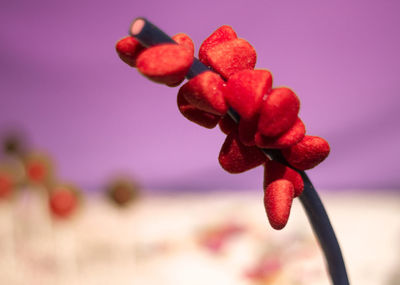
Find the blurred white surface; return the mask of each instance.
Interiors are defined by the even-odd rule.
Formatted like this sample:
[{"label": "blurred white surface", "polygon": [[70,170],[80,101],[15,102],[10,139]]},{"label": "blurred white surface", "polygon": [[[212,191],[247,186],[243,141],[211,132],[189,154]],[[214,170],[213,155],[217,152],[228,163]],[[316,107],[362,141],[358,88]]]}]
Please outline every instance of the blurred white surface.
[{"label": "blurred white surface", "polygon": [[[34,199],[29,202],[0,203],[0,284],[97,284],[189,284],[194,285],[199,284],[316,284],[321,285],[330,283],[325,270],[323,258],[299,201],[295,200],[288,225],[281,231],[272,230],[267,221],[262,202],[262,193],[228,193],[192,194],[144,197],[127,209],[118,209],[107,201],[93,196],[74,218],[68,221],[55,222],[48,216],[45,205]],[[321,194],[341,245],[352,284],[400,284],[398,273],[400,269],[400,195],[391,194],[342,192],[338,194]]]}]

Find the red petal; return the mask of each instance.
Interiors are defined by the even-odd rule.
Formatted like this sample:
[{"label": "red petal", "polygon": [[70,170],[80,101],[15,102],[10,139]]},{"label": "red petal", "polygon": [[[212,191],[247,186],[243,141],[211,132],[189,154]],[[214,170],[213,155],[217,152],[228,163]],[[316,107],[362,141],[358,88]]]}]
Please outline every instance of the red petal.
[{"label": "red petal", "polygon": [[[181,33],[174,35],[172,38],[176,43],[184,47],[194,56],[194,44],[191,38],[187,35],[183,33]],[[168,86],[173,87],[179,86],[184,80],[186,78],[182,78],[181,80],[172,84],[167,84]]]},{"label": "red petal", "polygon": [[283,228],[287,223],[289,216],[292,202],[293,198],[294,190],[293,184],[289,181],[284,179],[280,179],[273,182],[265,189],[264,198],[264,204],[268,218],[270,223],[273,228],[278,230]]},{"label": "red petal", "polygon": [[204,41],[200,47],[199,52],[199,60],[206,65],[209,65],[207,61],[206,52],[213,47],[221,43],[232,40],[237,39],[237,36],[234,30],[230,26],[224,25],[219,28],[215,31],[205,40]]},{"label": "red petal", "polygon": [[300,103],[298,97],[294,94],[292,90],[284,87],[273,89],[272,91],[267,97],[263,104],[262,103],[260,118],[258,128],[259,132],[263,135],[272,137],[277,136],[287,131],[295,122],[299,111]]},{"label": "red petal", "polygon": [[175,35],[172,38],[175,42],[184,47],[188,49],[188,50],[194,58],[194,44],[191,38],[187,35],[183,33],[180,33]]},{"label": "red petal", "polygon": [[228,81],[225,96],[229,106],[236,110],[241,117],[246,120],[250,120],[259,113],[262,103],[263,97],[270,91],[272,84],[272,77],[269,71],[265,70],[244,70],[234,74]]},{"label": "red petal", "polygon": [[228,109],[224,96],[224,82],[221,77],[217,74],[211,71],[207,71],[202,73],[191,79],[184,85],[182,86],[180,91],[188,102],[197,108],[204,111],[212,113],[218,115],[222,115],[226,113]]},{"label": "red petal", "polygon": [[239,139],[236,131],[230,133],[227,137],[221,149],[219,156],[219,161],[223,169],[231,173],[240,173],[248,170],[260,165],[265,162],[266,158],[264,154],[256,147],[249,147],[242,144]]},{"label": "red petal", "polygon": [[174,44],[162,44],[147,49],[138,56],[137,61],[137,67],[141,73],[153,81],[164,84],[173,85],[185,78],[185,76],[192,64],[193,60],[193,55],[184,47]]},{"label": "red petal", "polygon": [[206,55],[206,62],[218,73],[223,77],[227,79],[234,74],[239,71],[244,70],[250,70],[254,69],[256,62],[257,55],[254,49],[248,42],[243,39],[237,39],[221,43],[207,50]]},{"label": "red petal", "polygon": [[215,127],[218,123],[221,117],[217,115],[202,111],[198,109],[189,103],[184,97],[182,92],[178,92],[177,102],[180,113],[189,120],[201,126],[211,129]]},{"label": "red petal", "polygon": [[286,132],[279,136],[275,137],[267,137],[258,132],[255,136],[255,141],[256,145],[262,148],[280,149],[289,147],[297,143],[302,140],[305,134],[305,126],[301,119],[297,118],[296,122]]},{"label": "red petal", "polygon": [[265,163],[264,178],[264,189],[271,183],[277,180],[281,179],[285,179],[289,181],[293,184],[294,188],[294,197],[299,196],[302,192],[304,188],[304,183],[302,178],[300,174],[294,170],[289,167],[275,161],[268,161]]},{"label": "red petal", "polygon": [[219,122],[219,126],[222,132],[226,134],[227,135],[232,132],[232,131],[237,130],[237,123],[228,115],[226,115],[222,117],[222,118]]},{"label": "red petal", "polygon": [[119,40],[116,45],[116,50],[119,56],[124,62],[133,67],[136,67],[136,60],[140,53],[145,50],[145,47],[140,44],[134,37],[129,36]]},{"label": "red petal", "polygon": [[287,161],[294,167],[300,170],[304,170],[309,169],[314,167],[320,163],[329,155],[330,149],[329,145],[327,141],[319,137],[315,136],[305,136],[300,142],[288,148],[282,150],[282,153]]},{"label": "red petal", "polygon": [[249,120],[246,120],[242,118],[239,123],[238,129],[240,141],[245,145],[248,146],[254,146],[255,144],[255,135],[257,131],[258,120],[258,116],[256,116]]}]

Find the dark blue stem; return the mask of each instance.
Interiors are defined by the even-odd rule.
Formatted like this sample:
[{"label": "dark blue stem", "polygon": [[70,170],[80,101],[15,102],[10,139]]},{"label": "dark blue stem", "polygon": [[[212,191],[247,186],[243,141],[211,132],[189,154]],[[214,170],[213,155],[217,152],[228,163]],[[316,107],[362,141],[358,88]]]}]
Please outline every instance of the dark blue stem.
[{"label": "dark blue stem", "polygon": [[[348,278],[340,247],[324,207],[313,185],[305,172],[295,169],[302,176],[304,183],[304,190],[299,198],[305,210],[314,232],[318,239],[326,259],[331,280],[334,285],[345,285],[349,284]],[[171,38],[157,27],[144,18],[137,18],[133,23],[137,20],[144,20],[144,25],[139,34],[131,34],[143,45],[147,47],[165,43],[175,43]],[[190,79],[203,72],[211,70],[195,58],[193,63],[186,77]],[[279,150],[267,149],[262,149],[263,153],[270,159],[275,160],[294,169],[293,167],[289,165]],[[229,108],[228,114],[237,124],[240,120],[240,117],[235,110]]]},{"label": "dark blue stem", "polygon": [[302,177],[304,182],[304,191],[299,197],[304,208],[313,230],[318,239],[325,256],[330,276],[333,284],[344,285],[349,284],[347,273],[340,247],[334,231],[322,202],[314,187],[306,173],[303,171],[298,171]]}]

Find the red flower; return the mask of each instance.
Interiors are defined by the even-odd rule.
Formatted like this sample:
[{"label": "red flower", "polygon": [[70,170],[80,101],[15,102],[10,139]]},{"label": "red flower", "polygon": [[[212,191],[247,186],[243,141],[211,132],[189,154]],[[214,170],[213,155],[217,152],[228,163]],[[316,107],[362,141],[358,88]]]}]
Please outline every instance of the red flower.
[{"label": "red flower", "polygon": [[[199,60],[213,71],[201,73],[190,80],[180,88],[178,95],[178,107],[182,114],[190,120],[206,128],[213,128],[219,123],[220,128],[227,136],[219,155],[219,161],[223,169],[231,173],[240,173],[260,165],[265,164],[264,185],[264,203],[269,221],[273,228],[281,230],[287,223],[293,198],[301,194],[304,186],[300,174],[294,169],[303,170],[313,168],[325,159],[329,153],[329,145],[323,138],[305,135],[305,125],[299,117],[300,100],[292,90],[286,87],[272,87],[272,75],[268,70],[254,69],[257,57],[254,49],[246,40],[238,38],[234,30],[228,26],[222,26],[211,34],[202,44],[199,50]],[[180,34],[174,37],[178,45],[166,44],[151,47],[143,51],[137,43],[132,40],[130,45],[126,44],[127,39],[122,39],[117,45],[117,50],[121,58],[132,66],[136,64],[140,72],[153,81],[171,86],[178,85],[184,78],[192,63],[193,44],[188,36]],[[259,148],[280,149],[283,155],[292,168],[267,159]],[[233,110],[241,117],[238,125],[228,115],[229,109]]]}]

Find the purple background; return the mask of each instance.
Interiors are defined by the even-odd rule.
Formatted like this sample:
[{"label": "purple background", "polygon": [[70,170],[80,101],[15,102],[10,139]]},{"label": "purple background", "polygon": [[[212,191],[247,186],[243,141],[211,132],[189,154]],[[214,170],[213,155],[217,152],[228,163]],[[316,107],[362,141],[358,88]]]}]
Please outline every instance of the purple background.
[{"label": "purple background", "polygon": [[113,173],[120,171],[132,173],[146,188],[182,190],[211,189],[254,189],[262,186],[261,168],[239,175],[226,174],[218,165],[217,156],[224,137],[218,129],[210,131],[193,124],[182,117],[175,106],[177,89],[151,83],[119,60],[114,49],[115,42],[126,34],[131,20],[138,16],[145,16],[170,34],[185,32],[192,37],[197,48],[210,33],[223,24],[231,25],[240,36],[248,40],[258,52],[257,67],[270,69],[274,76],[274,86],[287,85],[294,89],[302,101],[300,114],[307,127],[308,133],[326,138],[332,147],[331,155],[324,163],[309,172],[318,189],[400,189],[398,160],[400,141],[399,123],[400,1],[210,1],[92,1],[82,0],[60,1],[2,0],[0,6],[0,128],[16,125],[23,126],[30,135],[34,145],[51,153],[58,163],[59,176],[64,180],[73,181],[87,188],[96,189]]}]

